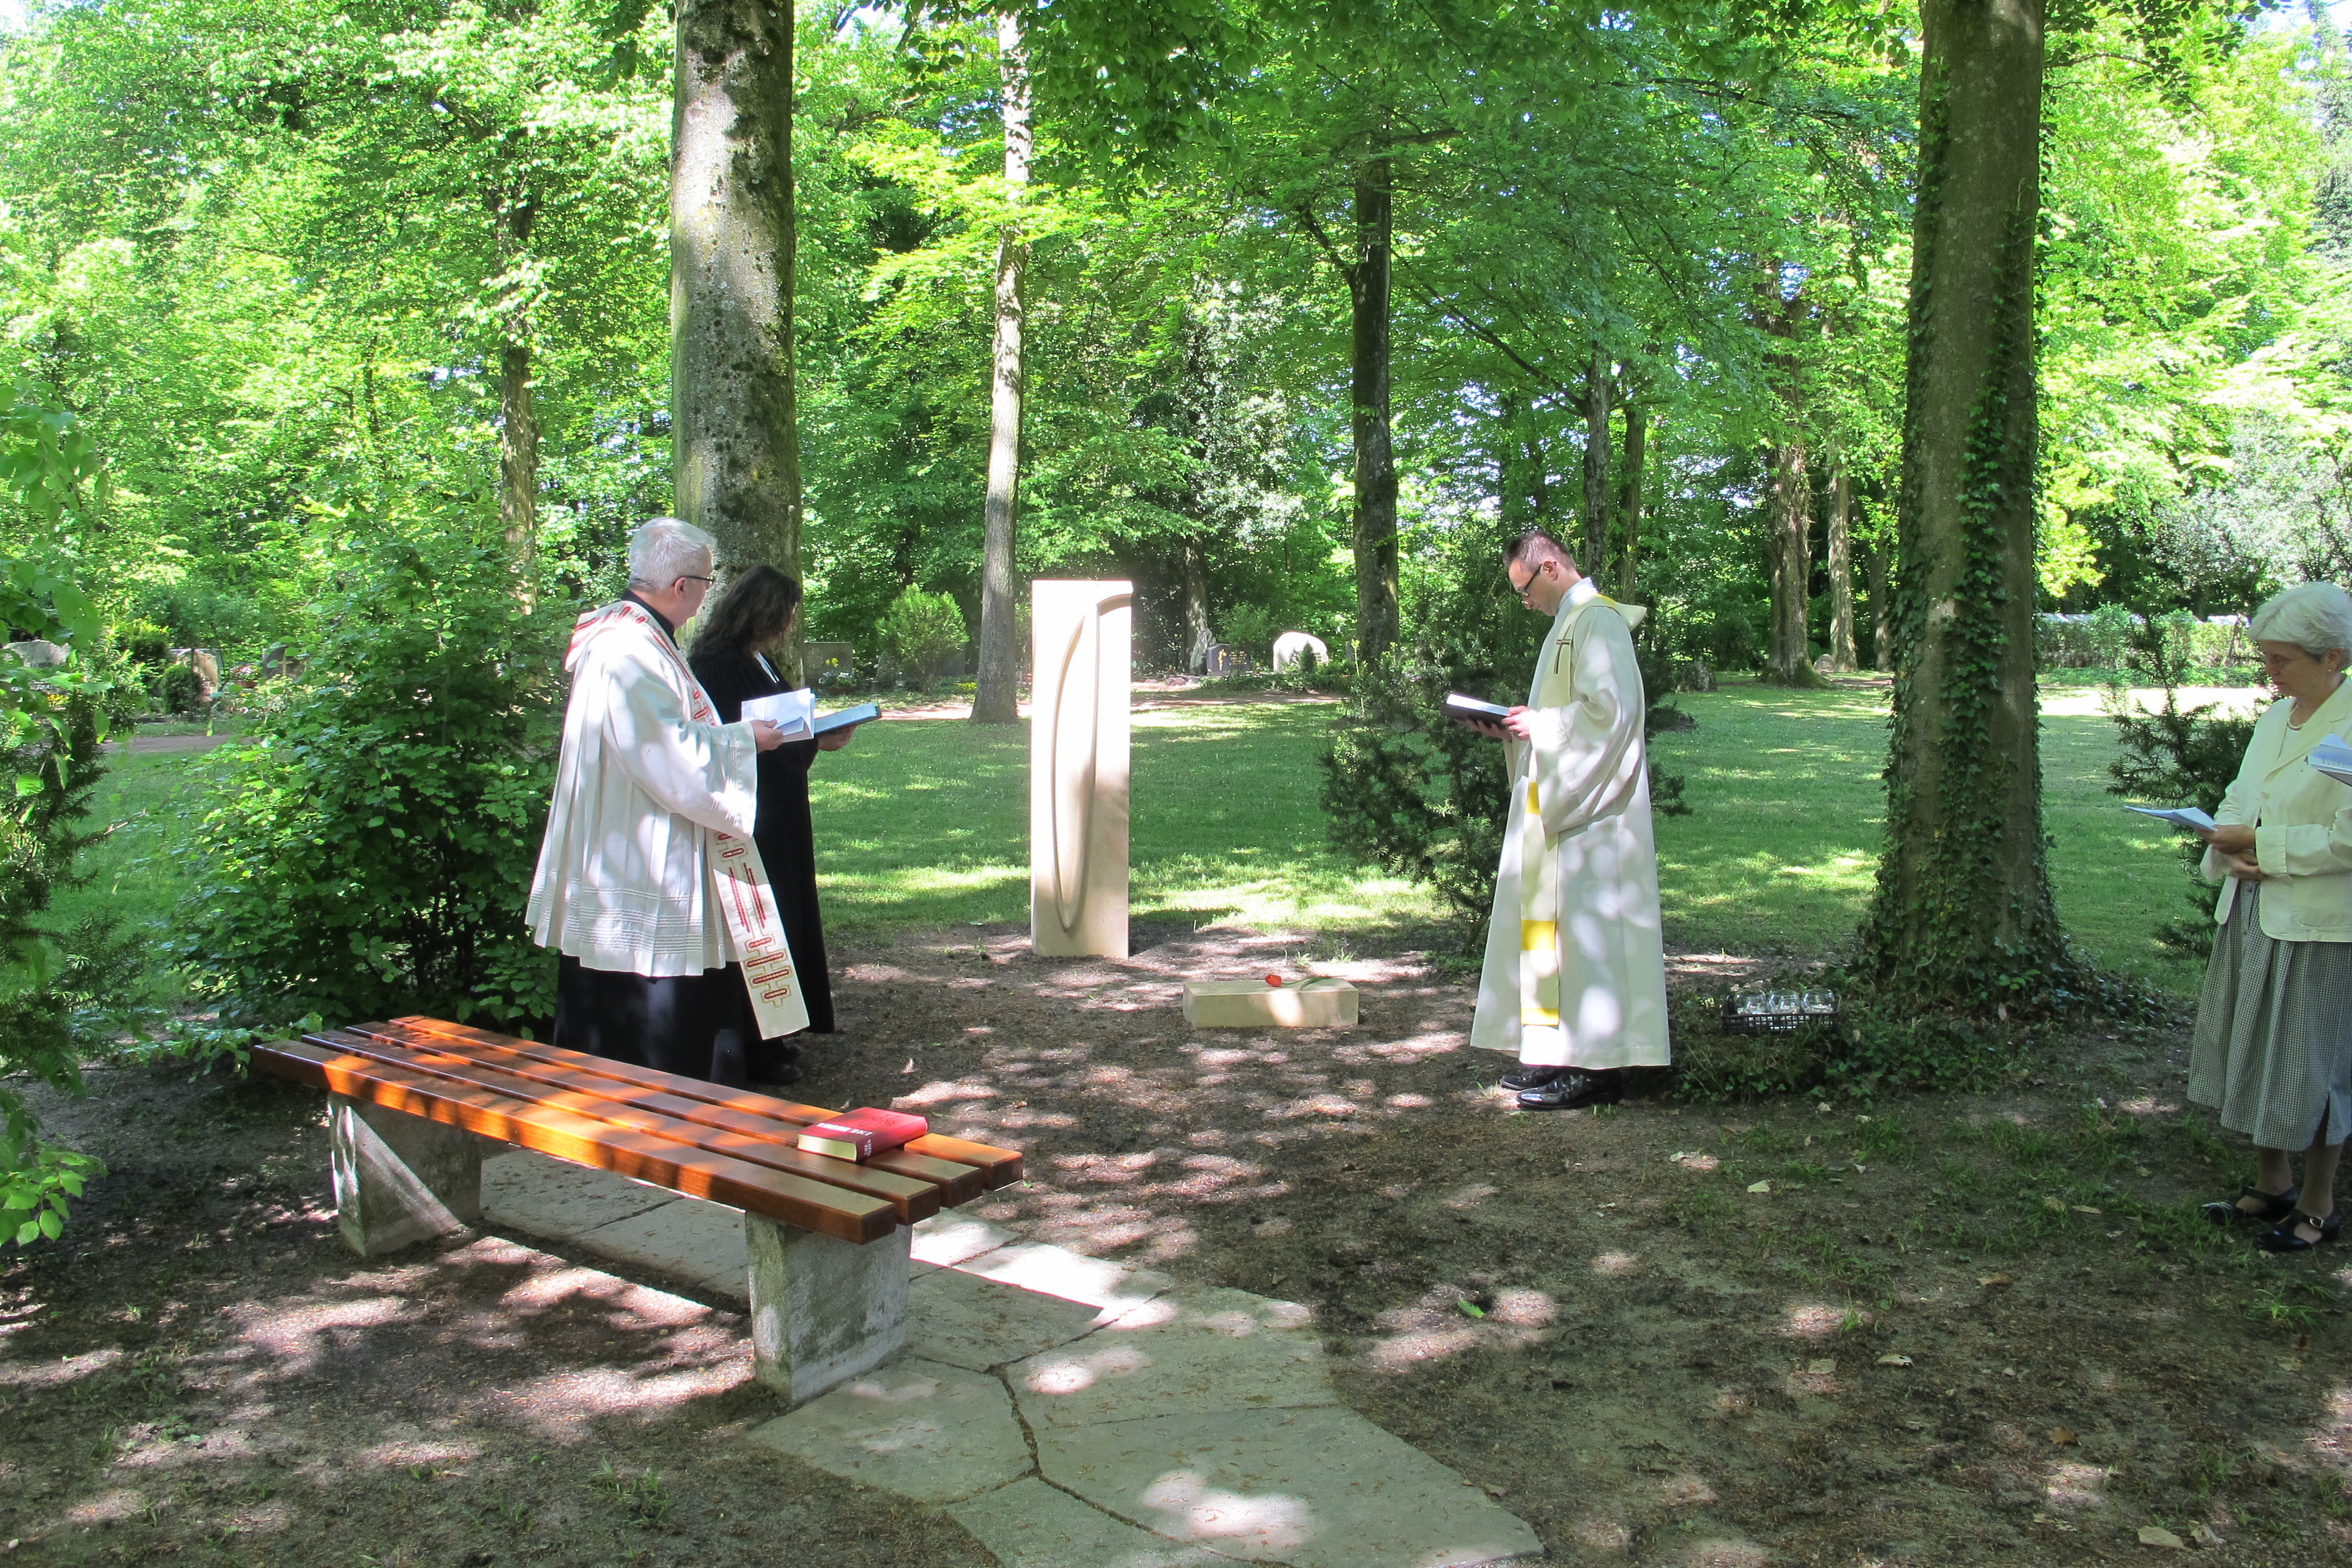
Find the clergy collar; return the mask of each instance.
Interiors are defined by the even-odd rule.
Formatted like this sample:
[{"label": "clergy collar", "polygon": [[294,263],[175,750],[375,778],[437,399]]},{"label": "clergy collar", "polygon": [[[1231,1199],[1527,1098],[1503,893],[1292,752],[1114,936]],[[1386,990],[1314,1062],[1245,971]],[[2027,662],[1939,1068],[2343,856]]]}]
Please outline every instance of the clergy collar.
[{"label": "clergy collar", "polygon": [[623,600],[636,605],[653,617],[674,644],[677,628],[668,619],[633,590],[624,592]]},{"label": "clergy collar", "polygon": [[1568,589],[1563,602],[1567,604],[1581,604],[1601,596],[1600,590],[1590,575],[1581,577]]}]

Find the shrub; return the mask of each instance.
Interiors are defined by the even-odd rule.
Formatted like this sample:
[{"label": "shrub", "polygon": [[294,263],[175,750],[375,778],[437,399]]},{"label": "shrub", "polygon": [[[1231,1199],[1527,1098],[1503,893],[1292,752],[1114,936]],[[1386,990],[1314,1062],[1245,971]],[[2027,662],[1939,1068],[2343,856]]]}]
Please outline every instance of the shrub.
[{"label": "shrub", "polygon": [[881,624],[882,637],[912,684],[927,688],[938,673],[963,649],[969,637],[963,615],[950,595],[909,586],[892,603]]},{"label": "shrub", "polygon": [[151,667],[165,665],[170,660],[171,635],[167,628],[152,621],[133,618],[117,623],[112,629],[112,641],[126,658],[134,665]]},{"label": "shrub", "polygon": [[1239,605],[1228,608],[1219,618],[1221,644],[1245,653],[1254,663],[1262,666],[1270,664],[1273,641],[1282,629],[1272,611],[1255,605]]},{"label": "shrub", "polygon": [[525,1026],[551,1015],[555,957],[532,942],[522,920],[551,789],[562,690],[560,661],[568,616],[551,606],[521,611],[503,554],[487,545],[380,545],[324,608],[305,678],[231,759],[188,847],[192,890],[183,912],[177,955],[201,991],[222,998],[224,1023],[276,1026],[314,1012],[335,1023],[415,1010],[499,1026]]},{"label": "shrub", "polygon": [[185,714],[200,706],[203,696],[202,680],[194,668],[182,664],[166,665],[156,676],[151,689],[155,711],[166,714]]},{"label": "shrub", "polygon": [[[2111,686],[2105,707],[2118,728],[2121,754],[2110,766],[2110,794],[2215,811],[2239,771],[2257,716],[2221,711],[2218,703],[2180,709],[2177,689],[2191,674],[2193,654],[2163,621],[2150,621],[2132,628],[2125,656],[2126,672]],[[2183,836],[2179,848],[2192,886],[2186,891],[2187,913],[2158,924],[2154,934],[2162,945],[2186,957],[2210,956],[2216,932],[2211,913],[2216,890],[2198,874],[2205,846],[2192,836]],[[2163,688],[2161,708],[2147,713],[2130,701],[2125,688],[2133,681]]]}]

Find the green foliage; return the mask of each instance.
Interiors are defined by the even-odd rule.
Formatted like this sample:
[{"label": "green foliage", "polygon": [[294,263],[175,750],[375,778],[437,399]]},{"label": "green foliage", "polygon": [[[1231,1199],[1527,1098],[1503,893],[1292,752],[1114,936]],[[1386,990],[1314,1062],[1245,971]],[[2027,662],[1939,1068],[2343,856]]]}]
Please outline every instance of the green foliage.
[{"label": "green foliage", "polygon": [[963,614],[950,595],[909,586],[893,601],[882,621],[881,631],[887,646],[899,662],[910,684],[927,689],[939,671],[964,649],[968,637]]},{"label": "green foliage", "polygon": [[[2216,702],[2181,708],[2177,689],[2192,674],[2186,652],[2166,622],[2153,618],[2133,631],[2126,661],[2131,683],[2162,687],[2162,705],[2150,712],[2132,700],[2123,678],[2111,687],[2106,706],[2118,731],[2120,755],[2110,766],[2112,794],[2168,806],[2194,805],[2210,814],[2217,809],[2242,765],[2258,715],[2226,711]],[[2159,924],[2154,933],[2164,947],[2194,958],[2210,955],[2215,937],[2213,888],[2198,873],[2206,848],[2200,840],[2183,835],[2179,847],[2190,884],[2183,895],[2188,911]]]},{"label": "green foliage", "polygon": [[[1981,1024],[1953,1016],[1926,1015],[1851,998],[1839,1019],[1788,1031],[1750,1035],[1732,1032],[1724,1026],[1724,997],[1713,996],[1670,1003],[1675,1051],[1674,1094],[1698,1103],[1719,1103],[1811,1093],[1867,1097],[1900,1091],[1970,1091],[1992,1089],[2018,1074],[2050,1044],[2041,1030]],[[1880,1132],[1874,1152],[1896,1152],[1907,1142],[1890,1131]],[[1836,987],[1845,976],[1804,975],[1801,988]]]},{"label": "green foliage", "polygon": [[174,664],[166,666],[157,673],[151,689],[155,710],[165,714],[183,714],[194,710],[202,701],[202,680],[194,668],[187,665]]},{"label": "green foliage", "polygon": [[501,552],[460,539],[427,546],[387,542],[352,562],[309,649],[305,681],[230,760],[185,854],[193,883],[176,939],[177,956],[231,1025],[281,1023],[312,1012],[338,1023],[416,1010],[509,1029],[551,1015],[555,959],[531,942],[522,919],[551,790],[561,689],[560,658],[568,619],[556,605],[525,613]]}]

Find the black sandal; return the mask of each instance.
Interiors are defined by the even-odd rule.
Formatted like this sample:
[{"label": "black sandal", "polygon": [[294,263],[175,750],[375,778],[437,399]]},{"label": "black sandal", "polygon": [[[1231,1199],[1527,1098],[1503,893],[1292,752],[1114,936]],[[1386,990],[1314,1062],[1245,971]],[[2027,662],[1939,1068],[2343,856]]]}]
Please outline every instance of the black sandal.
[{"label": "black sandal", "polygon": [[2242,1188],[2240,1196],[2257,1198],[2263,1206],[2254,1210],[2245,1210],[2235,1201],[2212,1202],[2201,1205],[2200,1212],[2214,1225],[2226,1226],[2242,1223],[2259,1223],[2274,1226],[2294,1211],[2299,1198],[2299,1184],[2278,1194],[2266,1194],[2251,1185]]},{"label": "black sandal", "polygon": [[[2309,1250],[2336,1241],[2341,1226],[2341,1213],[2333,1213],[2324,1220],[2313,1216],[2297,1207],[2287,1221],[2259,1237],[2258,1244],[2263,1250],[2273,1253],[2290,1253]],[[2306,1226],[2319,1232],[2315,1240],[2306,1240],[2296,1234],[2297,1227]]]}]

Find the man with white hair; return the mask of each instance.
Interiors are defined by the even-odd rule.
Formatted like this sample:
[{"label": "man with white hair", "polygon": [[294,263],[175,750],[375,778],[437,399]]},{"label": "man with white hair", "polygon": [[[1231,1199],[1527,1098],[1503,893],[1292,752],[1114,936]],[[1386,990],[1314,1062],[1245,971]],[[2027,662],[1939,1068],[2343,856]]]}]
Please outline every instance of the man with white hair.
[{"label": "man with white hair", "polygon": [[767,876],[753,842],[758,753],[782,743],[782,731],[760,721],[723,725],[676,644],[676,630],[699,611],[711,582],[714,542],[706,531],[673,518],[657,518],[638,528],[628,544],[629,589],[619,601],[580,617],[566,661],[572,681],[551,808],[527,912],[537,942],[561,952],[554,1038],[556,1045],[740,1088],[752,1081],[790,1081],[789,1051],[764,1043],[807,1027],[807,1016]]}]

